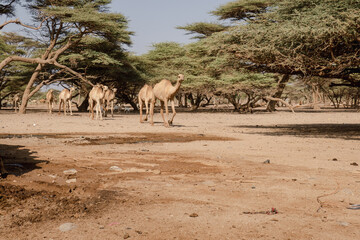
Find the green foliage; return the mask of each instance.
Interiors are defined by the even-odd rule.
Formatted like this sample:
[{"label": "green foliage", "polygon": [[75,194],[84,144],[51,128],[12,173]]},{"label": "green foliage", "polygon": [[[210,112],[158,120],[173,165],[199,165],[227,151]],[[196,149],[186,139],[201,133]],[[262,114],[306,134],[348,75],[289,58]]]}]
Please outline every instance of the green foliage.
[{"label": "green foliage", "polygon": [[189,24],[185,26],[180,26],[176,28],[188,31],[187,35],[188,34],[198,34],[194,36],[193,39],[202,39],[210,36],[214,33],[223,31],[227,29],[229,27],[221,24],[215,23],[198,22],[198,23]]},{"label": "green foliage", "polygon": [[255,15],[266,11],[266,8],[270,6],[276,2],[280,2],[281,1],[269,0],[239,0],[231,2],[230,2],[222,6],[220,6],[217,10],[210,12],[214,15],[219,17],[219,19],[230,19],[234,21],[252,17]]},{"label": "green foliage", "polygon": [[261,13],[256,21],[250,21],[246,24],[236,26],[228,31],[213,35],[208,43],[217,52],[229,53],[234,56],[233,60],[248,68],[288,74],[296,74],[349,79],[349,75],[344,69],[360,66],[359,49],[360,1],[316,0],[303,0],[295,1],[285,0],[272,5],[268,12]]}]

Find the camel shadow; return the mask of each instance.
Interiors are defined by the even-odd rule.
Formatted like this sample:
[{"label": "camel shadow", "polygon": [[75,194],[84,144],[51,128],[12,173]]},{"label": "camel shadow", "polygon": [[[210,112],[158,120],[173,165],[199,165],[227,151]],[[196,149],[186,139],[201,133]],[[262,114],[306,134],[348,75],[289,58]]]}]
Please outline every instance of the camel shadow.
[{"label": "camel shadow", "polygon": [[3,160],[4,166],[9,175],[21,176],[22,175],[32,171],[36,169],[42,169],[38,164],[43,163],[49,163],[49,161],[43,160],[36,160],[36,152],[32,151],[29,149],[24,148],[24,146],[18,145],[10,145],[0,144],[0,150],[1,156]]},{"label": "camel shadow", "polygon": [[307,138],[307,137],[322,138],[337,138],[345,140],[360,140],[360,124],[291,124],[287,125],[272,125],[268,126],[262,125],[247,125],[231,126],[235,128],[239,128],[258,129],[258,131],[249,133],[252,134],[260,134],[272,136],[293,136]]}]

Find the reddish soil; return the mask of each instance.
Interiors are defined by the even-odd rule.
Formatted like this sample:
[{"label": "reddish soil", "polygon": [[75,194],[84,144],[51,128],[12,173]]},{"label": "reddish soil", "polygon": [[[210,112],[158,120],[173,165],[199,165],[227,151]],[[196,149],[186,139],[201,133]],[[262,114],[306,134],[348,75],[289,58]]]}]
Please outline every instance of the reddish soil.
[{"label": "reddish soil", "polygon": [[[245,115],[236,113],[204,112],[198,113],[180,112],[175,116],[174,126],[166,129],[162,124],[160,115],[156,113],[154,127],[147,123],[140,124],[138,114],[119,113],[102,121],[90,120],[87,113],[76,113],[72,116],[50,115],[36,105],[25,115],[18,115],[9,110],[0,110],[0,154],[9,173],[8,177],[0,180],[0,239],[360,239],[359,210],[347,209],[352,204],[360,204],[360,127],[360,113],[353,111],[304,111],[293,114],[285,110],[274,113],[259,113]],[[61,231],[60,225],[71,222],[75,228],[68,231]],[[75,169],[77,173],[68,175],[65,170]]]}]

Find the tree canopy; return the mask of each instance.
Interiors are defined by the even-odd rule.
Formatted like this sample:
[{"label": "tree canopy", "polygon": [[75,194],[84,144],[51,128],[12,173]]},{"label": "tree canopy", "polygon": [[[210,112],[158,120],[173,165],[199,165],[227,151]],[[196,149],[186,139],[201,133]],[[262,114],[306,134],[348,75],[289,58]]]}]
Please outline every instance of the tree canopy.
[{"label": "tree canopy", "polygon": [[[327,78],[340,78],[358,84],[358,80],[352,73],[359,72],[360,56],[359,57],[360,43],[359,35],[360,25],[360,0],[346,0],[342,1],[332,0],[306,0],[292,1],[288,0],[278,1],[256,1],[244,0],[230,3],[216,12],[222,18],[230,15],[244,20],[247,24],[240,24],[228,30],[213,35],[207,39],[207,45],[219,54],[228,54],[239,66],[256,71],[263,71],[287,74],[299,74],[303,76],[317,76]],[[259,11],[255,18],[248,20],[244,12],[251,11],[238,5],[246,6],[255,2],[262,3],[261,8],[265,11]]]}]

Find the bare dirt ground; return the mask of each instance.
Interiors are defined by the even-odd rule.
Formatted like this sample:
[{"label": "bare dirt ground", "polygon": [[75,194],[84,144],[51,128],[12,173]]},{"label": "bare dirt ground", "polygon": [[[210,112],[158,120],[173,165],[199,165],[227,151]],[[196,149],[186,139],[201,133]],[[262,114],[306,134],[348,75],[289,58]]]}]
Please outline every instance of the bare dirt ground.
[{"label": "bare dirt ground", "polygon": [[[0,154],[10,175],[5,179],[0,179],[0,239],[360,239],[360,210],[347,209],[352,204],[360,204],[360,148],[360,113],[353,111],[305,111],[294,114],[287,111],[249,114],[203,112],[199,113],[180,112],[176,115],[173,128],[164,128],[159,112],[155,116],[155,127],[147,123],[140,124],[138,114],[117,114],[102,121],[90,120],[87,113],[76,113],[72,116],[50,115],[43,109],[30,109],[27,115],[19,115],[7,110],[0,110]],[[76,169],[76,174],[66,174],[70,169]],[[65,222],[71,228],[63,229]]]}]

